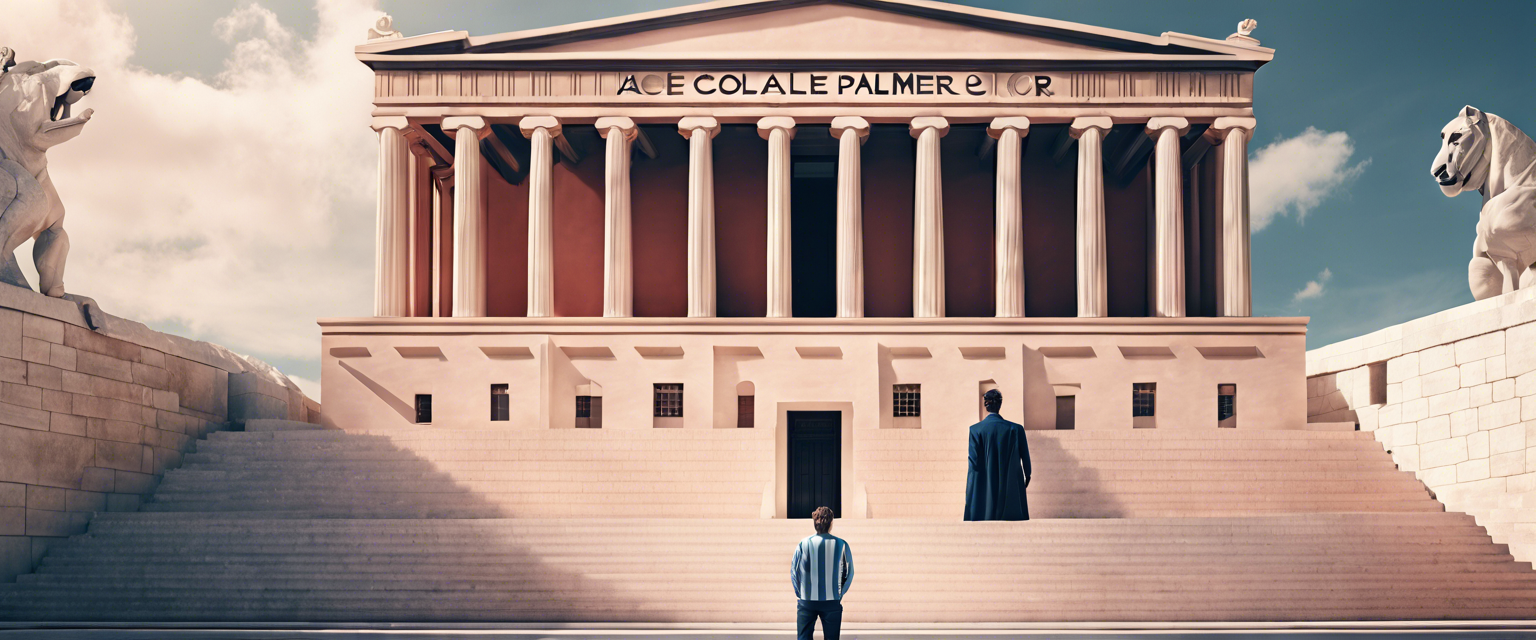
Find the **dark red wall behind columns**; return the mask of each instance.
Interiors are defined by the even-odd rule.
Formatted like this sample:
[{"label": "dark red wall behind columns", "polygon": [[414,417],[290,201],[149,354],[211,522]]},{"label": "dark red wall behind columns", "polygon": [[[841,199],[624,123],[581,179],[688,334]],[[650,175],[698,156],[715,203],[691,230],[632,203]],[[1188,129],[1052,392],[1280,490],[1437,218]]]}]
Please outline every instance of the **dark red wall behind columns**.
[{"label": "dark red wall behind columns", "polygon": [[601,144],[602,140],[589,125],[574,125],[564,129],[564,134],[583,155],[582,162],[573,166],[568,161],[556,162],[553,172],[553,252],[554,314],[563,317],[600,317],[602,313],[605,161]]},{"label": "dark red wall behind columns", "polygon": [[916,146],[907,124],[875,124],[861,151],[865,306],[865,315],[869,317],[912,317],[914,191]]},{"label": "dark red wall behind columns", "polygon": [[1105,176],[1105,208],[1108,299],[1109,315],[1117,317],[1144,317],[1148,315],[1149,227],[1151,216],[1148,193],[1150,170],[1144,163],[1133,179],[1122,187],[1112,176]]},{"label": "dark red wall behind columns", "polygon": [[1069,151],[1058,165],[1052,159],[1051,154],[1059,135],[1066,135],[1066,125],[1032,125],[1027,139],[1021,169],[1022,173],[1025,288],[1025,314],[1031,317],[1076,317],[1076,299],[1076,154]]},{"label": "dark red wall behind columns", "polygon": [[943,202],[946,317],[989,317],[995,315],[995,281],[994,272],[995,250],[995,152],[983,157],[977,153],[987,135],[985,124],[952,125],[949,135],[940,140]]},{"label": "dark red wall behind columns", "polygon": [[685,317],[687,312],[687,203],[689,152],[688,141],[679,135],[677,126],[670,125],[645,125],[642,129],[657,151],[657,157],[653,159],[637,152],[632,159],[631,183],[632,201],[632,244],[634,271],[634,315],[638,317]]},{"label": "dark red wall behind columns", "polygon": [[717,315],[721,317],[763,317],[766,313],[766,235],[767,143],[759,135],[754,124],[723,125],[713,144],[715,187],[717,276]]},{"label": "dark red wall behind columns", "polygon": [[[487,187],[486,261],[487,314],[492,317],[517,317],[526,315],[527,289],[527,266],[528,192],[526,178],[521,185],[510,185],[487,163],[482,163],[482,171]],[[559,216],[558,204],[554,215]]]}]

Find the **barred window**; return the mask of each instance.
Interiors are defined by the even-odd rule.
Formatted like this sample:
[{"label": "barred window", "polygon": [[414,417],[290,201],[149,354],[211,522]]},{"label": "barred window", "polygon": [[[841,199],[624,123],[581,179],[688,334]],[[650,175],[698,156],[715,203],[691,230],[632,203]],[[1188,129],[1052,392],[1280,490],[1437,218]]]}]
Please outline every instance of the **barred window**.
[{"label": "barred window", "polygon": [[491,421],[509,421],[510,407],[509,385],[505,384],[493,384],[491,387]]},{"label": "barred window", "polygon": [[893,417],[921,417],[920,384],[898,384],[893,386]]},{"label": "barred window", "polygon": [[654,388],[654,417],[683,417],[683,383],[655,383]]},{"label": "barred window", "polygon": [[[1218,387],[1218,423],[1235,417],[1235,410],[1236,384],[1220,384]],[[1222,423],[1220,426],[1229,426]]]},{"label": "barred window", "polygon": [[576,418],[591,418],[591,396],[576,396]]},{"label": "barred window", "polygon": [[429,394],[417,394],[415,397],[415,408],[416,418],[415,422],[419,424],[427,424],[432,422],[432,396]]},{"label": "barred window", "polygon": [[1150,417],[1155,415],[1155,405],[1156,383],[1133,383],[1133,417]]}]

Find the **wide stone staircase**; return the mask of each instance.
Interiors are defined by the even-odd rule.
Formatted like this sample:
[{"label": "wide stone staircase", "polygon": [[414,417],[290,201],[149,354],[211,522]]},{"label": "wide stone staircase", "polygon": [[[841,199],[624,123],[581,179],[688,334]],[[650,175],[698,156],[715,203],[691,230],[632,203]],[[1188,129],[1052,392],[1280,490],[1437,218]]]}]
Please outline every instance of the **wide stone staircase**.
[{"label": "wide stone staircase", "polygon": [[[772,481],[771,430],[497,432],[414,431],[381,436],[289,428],[278,422],[259,432],[220,432],[201,442],[182,469],[171,471],[143,512],[98,514],[87,533],[49,552],[37,572],[0,587],[0,618],[13,620],[410,622],[450,621],[716,623],[789,621],[794,607],[786,570],[793,543],[811,531],[804,520],[758,519],[764,477]],[[953,492],[964,483],[963,449],[956,474],[954,443],[940,432],[860,434],[854,460],[866,485],[871,519],[840,519],[833,531],[851,542],[858,574],[845,601],[848,622],[940,623],[1482,619],[1529,619],[1536,611],[1536,575],[1466,515],[1446,512],[1369,439],[1345,432],[1031,432],[1037,479],[1031,487],[1032,522],[963,524]]]}]

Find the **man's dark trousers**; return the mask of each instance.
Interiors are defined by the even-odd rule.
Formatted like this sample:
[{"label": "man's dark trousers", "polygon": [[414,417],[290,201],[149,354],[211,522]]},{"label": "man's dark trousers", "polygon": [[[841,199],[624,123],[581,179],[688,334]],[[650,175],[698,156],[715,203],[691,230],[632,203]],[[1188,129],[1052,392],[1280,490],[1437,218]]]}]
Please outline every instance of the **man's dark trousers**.
[{"label": "man's dark trousers", "polygon": [[838,640],[839,636],[841,619],[843,608],[839,601],[832,600],[818,601],[798,600],[798,640],[813,640],[816,619],[820,618],[825,640]]}]

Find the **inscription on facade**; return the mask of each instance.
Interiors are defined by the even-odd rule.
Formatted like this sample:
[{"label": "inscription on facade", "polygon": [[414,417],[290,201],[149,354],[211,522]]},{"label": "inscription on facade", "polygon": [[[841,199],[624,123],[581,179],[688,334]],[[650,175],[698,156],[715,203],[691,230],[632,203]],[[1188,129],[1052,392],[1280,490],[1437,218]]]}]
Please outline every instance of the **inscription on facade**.
[{"label": "inscription on facade", "polygon": [[999,85],[999,74],[989,73],[905,72],[742,72],[735,73],[670,72],[666,73],[625,74],[614,95],[699,97],[704,96],[884,96],[985,97],[999,95],[1013,97],[1054,98],[1052,75],[1019,73],[1003,76]]}]

